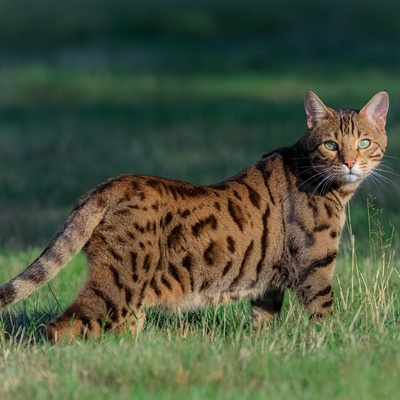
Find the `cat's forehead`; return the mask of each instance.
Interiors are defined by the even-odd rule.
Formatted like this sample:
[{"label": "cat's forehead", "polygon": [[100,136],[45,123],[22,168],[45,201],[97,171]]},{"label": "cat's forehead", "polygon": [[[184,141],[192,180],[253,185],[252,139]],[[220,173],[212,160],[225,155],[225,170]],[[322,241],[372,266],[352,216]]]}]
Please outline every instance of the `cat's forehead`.
[{"label": "cat's forehead", "polygon": [[322,132],[333,131],[337,132],[339,136],[344,138],[350,135],[358,134],[363,131],[375,132],[377,134],[377,129],[370,119],[366,118],[362,115],[359,110],[342,108],[344,109],[334,109],[330,108],[329,110],[333,113],[333,119],[332,117],[325,120],[324,128],[322,128]]},{"label": "cat's forehead", "polygon": [[352,109],[331,109],[335,119],[331,122],[331,126],[340,131],[344,134],[349,134],[353,133],[353,132],[356,127],[360,128],[362,124],[359,117],[361,111]]},{"label": "cat's forehead", "polygon": [[347,118],[351,119],[354,115],[359,114],[360,111],[359,110],[349,109],[331,109],[331,110],[334,114],[339,116],[345,119]]},{"label": "cat's forehead", "polygon": [[321,121],[317,130],[314,130],[315,134],[321,138],[326,136],[327,134],[335,132],[336,140],[350,136],[370,128],[370,123],[361,115],[359,110],[346,108],[338,109],[329,108],[332,114],[327,118]]}]

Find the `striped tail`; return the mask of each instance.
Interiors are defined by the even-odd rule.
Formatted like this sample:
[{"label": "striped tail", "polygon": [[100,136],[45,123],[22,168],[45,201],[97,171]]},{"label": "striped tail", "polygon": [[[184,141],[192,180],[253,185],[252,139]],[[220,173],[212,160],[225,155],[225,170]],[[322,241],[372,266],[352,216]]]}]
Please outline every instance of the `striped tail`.
[{"label": "striped tail", "polygon": [[21,273],[7,283],[0,287],[0,309],[21,299],[25,298],[45,283],[49,281],[56,276],[63,267],[80,251],[90,238],[94,230],[100,222],[108,209],[109,197],[101,190],[103,184],[83,197],[69,216],[64,224],[40,256]]}]

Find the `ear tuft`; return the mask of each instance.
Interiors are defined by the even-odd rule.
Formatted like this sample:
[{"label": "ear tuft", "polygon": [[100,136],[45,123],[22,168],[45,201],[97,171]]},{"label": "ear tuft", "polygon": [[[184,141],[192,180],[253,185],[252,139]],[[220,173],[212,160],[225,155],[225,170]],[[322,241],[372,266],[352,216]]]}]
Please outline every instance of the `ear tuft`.
[{"label": "ear tuft", "polygon": [[332,114],[331,112],[318,97],[316,94],[311,91],[307,91],[305,97],[304,103],[305,109],[307,116],[307,120],[308,128],[310,129],[319,121],[327,116]]},{"label": "ear tuft", "polygon": [[389,99],[388,95],[386,91],[381,91],[374,96],[360,112],[361,115],[364,115],[370,119],[374,122],[379,126],[383,128],[386,123],[386,118],[389,106]]}]

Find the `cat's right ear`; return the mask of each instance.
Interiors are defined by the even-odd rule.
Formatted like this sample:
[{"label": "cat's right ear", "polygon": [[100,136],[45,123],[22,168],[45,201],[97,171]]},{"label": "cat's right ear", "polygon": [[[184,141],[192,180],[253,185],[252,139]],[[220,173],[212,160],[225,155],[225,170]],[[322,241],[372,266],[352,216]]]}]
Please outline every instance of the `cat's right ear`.
[{"label": "cat's right ear", "polygon": [[307,124],[309,129],[313,128],[318,121],[319,121],[333,114],[331,112],[318,97],[316,94],[311,91],[307,91],[305,97],[304,103],[305,109],[307,116]]}]

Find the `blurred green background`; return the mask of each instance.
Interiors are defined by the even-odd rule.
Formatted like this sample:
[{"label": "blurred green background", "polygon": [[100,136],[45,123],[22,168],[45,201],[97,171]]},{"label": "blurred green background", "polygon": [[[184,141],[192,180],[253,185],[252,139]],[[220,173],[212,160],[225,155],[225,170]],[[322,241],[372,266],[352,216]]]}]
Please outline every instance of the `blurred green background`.
[{"label": "blurred green background", "polygon": [[400,1],[365,2],[360,0],[327,2],[312,0],[301,1],[221,0],[167,1],[157,0],[72,0],[65,2],[46,0],[2,0],[0,8],[0,247],[10,249],[44,246],[67,216],[78,196],[108,178],[126,172],[153,174],[204,184],[217,182],[258,160],[262,154],[297,141],[306,130],[303,102],[304,91],[314,90],[329,106],[360,109],[377,91],[388,90],[391,100],[388,123],[389,145],[384,165],[391,169],[377,186],[372,182],[365,184],[352,205],[353,230],[361,239],[368,238],[366,198],[371,194],[385,226],[400,226],[400,178],[392,173],[400,173],[398,154],[400,150],[399,100],[400,32]]}]

